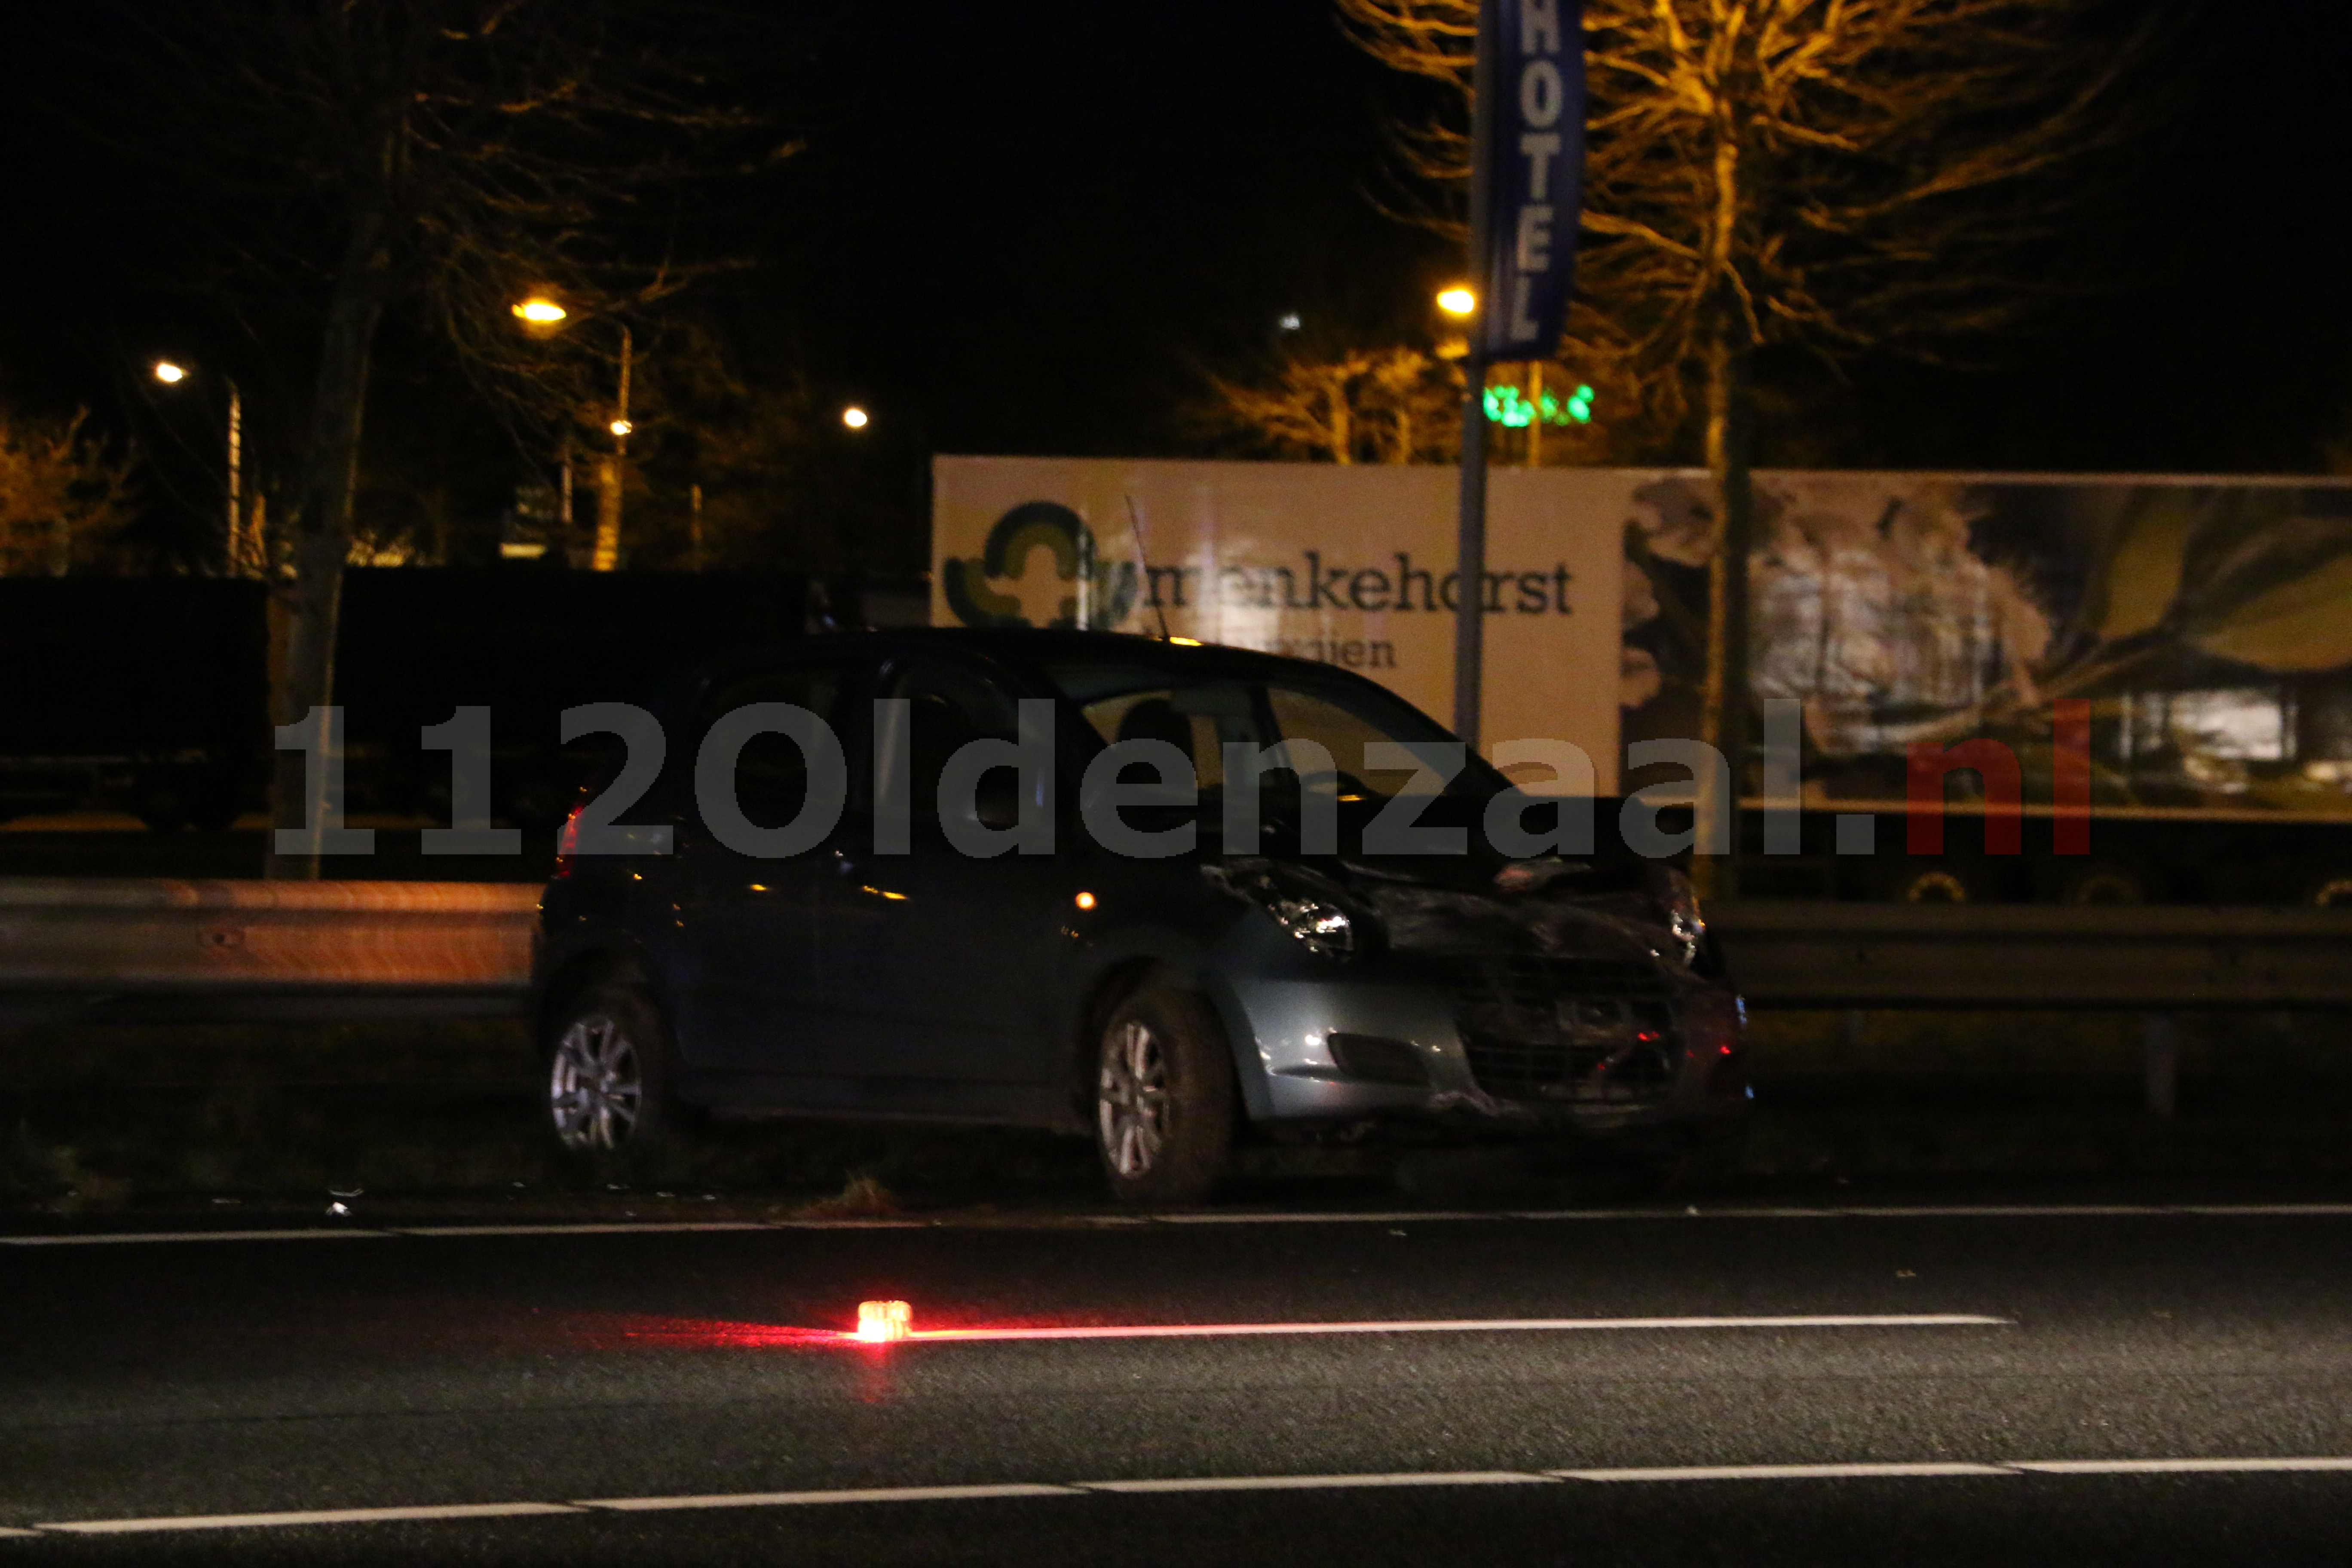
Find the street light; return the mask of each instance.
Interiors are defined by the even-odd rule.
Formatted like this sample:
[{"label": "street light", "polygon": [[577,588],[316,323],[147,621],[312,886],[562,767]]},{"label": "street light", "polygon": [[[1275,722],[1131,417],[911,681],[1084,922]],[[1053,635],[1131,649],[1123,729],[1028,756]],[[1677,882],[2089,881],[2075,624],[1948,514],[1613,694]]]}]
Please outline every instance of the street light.
[{"label": "street light", "polygon": [[551,325],[566,320],[569,312],[561,304],[543,297],[533,297],[512,305],[511,311],[514,316],[526,322],[541,325]]},{"label": "street light", "polygon": [[1475,312],[1477,303],[1475,294],[1468,287],[1457,285],[1444,289],[1436,297],[1436,302],[1440,309],[1448,314],[1460,318],[1467,318]]},{"label": "street light", "polygon": [[[257,575],[264,563],[260,533],[259,498],[257,493],[250,552],[247,548],[242,502],[243,437],[241,393],[234,380],[223,377],[227,395],[226,437],[226,531],[225,541],[225,563],[231,574],[243,575],[250,566]],[[170,360],[157,360],[151,368],[155,380],[168,386],[177,386],[189,379],[189,368]]]},{"label": "street light", "polygon": [[862,430],[869,425],[869,416],[861,406],[851,405],[844,409],[841,418],[845,426],[853,430]]},{"label": "street light", "polygon": [[633,433],[633,423],[625,419],[615,419],[610,423],[608,427],[613,435],[617,437],[625,437]]}]

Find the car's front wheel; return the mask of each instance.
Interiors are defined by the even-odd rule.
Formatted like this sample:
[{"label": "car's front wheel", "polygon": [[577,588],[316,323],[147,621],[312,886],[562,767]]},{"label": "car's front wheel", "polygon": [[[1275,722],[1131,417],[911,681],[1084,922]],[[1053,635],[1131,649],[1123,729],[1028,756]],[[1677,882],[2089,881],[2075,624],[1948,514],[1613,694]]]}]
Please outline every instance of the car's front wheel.
[{"label": "car's front wheel", "polygon": [[547,1105],[556,1140],[566,1152],[586,1156],[644,1151],[673,1142],[683,1130],[683,1110],[675,1099],[675,1059],[657,1006],[643,987],[606,982],[583,990],[558,1013],[550,1030]]},{"label": "car's front wheel", "polygon": [[1151,986],[1138,992],[1116,1009],[1104,1030],[1098,1051],[1095,1119],[1098,1151],[1112,1191],[1122,1203],[1143,1207],[1179,1206],[1201,1202],[1211,1192],[1223,1165],[1233,1132],[1235,1087],[1231,1053],[1214,1014],[1203,997],[1173,987]]}]

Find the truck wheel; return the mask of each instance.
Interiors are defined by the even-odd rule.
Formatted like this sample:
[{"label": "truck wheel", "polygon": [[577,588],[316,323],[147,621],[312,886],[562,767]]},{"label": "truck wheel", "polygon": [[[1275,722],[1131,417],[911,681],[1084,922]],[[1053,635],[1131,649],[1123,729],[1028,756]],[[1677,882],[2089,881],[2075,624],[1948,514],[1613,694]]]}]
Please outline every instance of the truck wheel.
[{"label": "truck wheel", "polygon": [[642,986],[605,982],[586,988],[557,1013],[548,1034],[548,1115],[560,1147],[570,1155],[592,1158],[672,1148],[685,1140],[686,1110],[676,1100],[676,1056],[654,998]]},{"label": "truck wheel", "polygon": [[1964,903],[1990,901],[1990,889],[1979,868],[1962,863],[1911,862],[1905,858],[1890,863],[1881,881],[1882,897],[1893,901],[1917,903]]},{"label": "truck wheel", "polygon": [[1234,1071],[1225,1036],[1206,1001],[1193,993],[1165,986],[1148,986],[1116,1009],[1103,1033],[1098,1052],[1096,1104],[1097,1143],[1109,1186],[1119,1202],[1141,1208],[1194,1205],[1207,1196],[1221,1172],[1231,1142],[1235,1103]]},{"label": "truck wheel", "polygon": [[2066,872],[2059,889],[2060,903],[2075,906],[2109,905],[2141,905],[2150,902],[2150,879],[2135,865],[2108,861],[2079,866]]}]

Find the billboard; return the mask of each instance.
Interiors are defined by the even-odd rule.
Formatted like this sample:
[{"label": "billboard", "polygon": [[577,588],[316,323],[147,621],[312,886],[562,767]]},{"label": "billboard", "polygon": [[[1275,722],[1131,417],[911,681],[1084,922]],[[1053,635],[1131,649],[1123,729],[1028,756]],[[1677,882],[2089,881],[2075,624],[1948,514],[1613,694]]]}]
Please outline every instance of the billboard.
[{"label": "billboard", "polygon": [[[2093,801],[2107,811],[2352,815],[2352,480],[1759,472],[1750,590],[1754,695],[1802,704],[1807,805],[1901,808],[1906,748],[1992,735],[2018,752],[2030,799],[2049,800],[2053,701],[2092,702]],[[1353,668],[1440,716],[1451,695],[1454,470],[1434,467],[943,458],[935,462],[933,619],[941,624],[1084,624],[1248,646]],[[1625,742],[1697,735],[1713,506],[1704,472],[1566,468],[1493,470],[1483,735],[1571,741],[1594,758],[1597,788],[1613,793]]]},{"label": "billboard", "polygon": [[[1361,672],[1441,717],[1450,707],[1454,614],[1460,591],[1454,566],[1454,470],[1433,467],[1356,467],[1271,463],[939,458],[934,464],[934,620],[941,624],[1062,624],[1158,635],[1166,634],[1313,659]],[[1483,593],[1488,614],[1483,735],[1570,740],[1594,758],[1597,788],[1614,790],[1622,517],[1642,476],[1621,470],[1497,470],[1491,478],[1488,559]],[[1540,790],[1549,774],[1538,768],[1526,783]]]}]

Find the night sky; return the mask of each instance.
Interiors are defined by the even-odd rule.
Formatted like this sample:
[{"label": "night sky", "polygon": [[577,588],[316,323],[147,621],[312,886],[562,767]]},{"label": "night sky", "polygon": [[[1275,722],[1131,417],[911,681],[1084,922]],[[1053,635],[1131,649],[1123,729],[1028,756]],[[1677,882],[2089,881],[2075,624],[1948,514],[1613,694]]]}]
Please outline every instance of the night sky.
[{"label": "night sky", "polygon": [[[1274,343],[1277,317],[1297,310],[1317,342],[1393,342],[1426,331],[1428,294],[1457,269],[1442,242],[1377,210],[1392,183],[1382,114],[1423,100],[1346,44],[1325,0],[1194,0],[1154,7],[1064,0],[989,5],[909,2],[779,8],[778,55],[757,77],[808,149],[732,197],[723,220],[761,265],[712,286],[699,303],[750,362],[787,367],[821,398],[863,401],[876,411],[875,476],[918,525],[925,453],[1213,455],[1214,442],[1190,418],[1207,369],[1244,370]],[[1808,406],[1801,427],[1766,433],[1762,459],[1941,467],[2200,470],[2312,469],[2330,433],[2352,440],[2352,19],[2325,0],[2204,1],[2161,73],[2180,106],[2176,130],[2143,159],[2149,175],[2124,209],[2074,241],[2074,262],[2106,285],[2004,346],[1996,372],[1966,374],[1864,363]],[[11,0],[26,25],[5,74],[0,134],[12,195],[0,276],[0,396],[40,409],[88,405],[97,418],[161,442],[138,377],[148,354],[179,351],[204,310],[175,287],[169,203],[127,157],[71,127],[112,121],[103,81],[61,99],[46,53],[90,46],[89,13],[68,0]],[[457,419],[443,436],[499,479],[509,458]],[[385,430],[407,452],[433,439]]]}]

